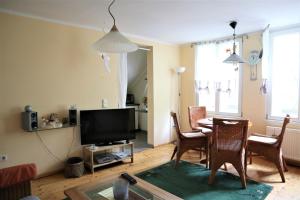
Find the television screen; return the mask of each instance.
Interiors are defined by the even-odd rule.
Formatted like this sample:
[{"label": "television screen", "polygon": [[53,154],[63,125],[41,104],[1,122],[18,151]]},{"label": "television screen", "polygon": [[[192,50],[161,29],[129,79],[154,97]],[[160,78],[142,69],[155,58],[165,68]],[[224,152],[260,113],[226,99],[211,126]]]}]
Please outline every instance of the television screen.
[{"label": "television screen", "polygon": [[106,144],[111,143],[117,141],[126,140],[127,142],[131,139],[135,139],[135,112],[134,108],[125,108],[123,109],[114,109],[92,110],[86,110],[80,111],[80,120],[81,140],[81,144]]}]

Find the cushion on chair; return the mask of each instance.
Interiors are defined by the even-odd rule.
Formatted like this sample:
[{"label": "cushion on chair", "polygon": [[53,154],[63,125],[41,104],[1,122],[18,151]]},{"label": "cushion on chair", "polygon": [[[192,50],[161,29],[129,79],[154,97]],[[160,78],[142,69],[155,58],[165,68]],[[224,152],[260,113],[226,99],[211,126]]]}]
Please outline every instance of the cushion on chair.
[{"label": "cushion on chair", "polygon": [[201,137],[206,137],[206,135],[200,132],[182,132],[182,134],[183,136],[188,138]]},{"label": "cushion on chair", "polygon": [[5,188],[19,183],[33,179],[36,176],[37,172],[36,165],[32,163],[33,164],[24,164],[6,168],[0,169],[0,188]]},{"label": "cushion on chair", "polygon": [[203,128],[199,129],[199,130],[206,135],[207,134],[211,134],[212,133],[212,129],[206,128]]},{"label": "cushion on chair", "polygon": [[264,143],[269,144],[275,144],[277,141],[277,139],[275,138],[262,136],[252,135],[248,138],[248,141],[252,142],[251,141]]}]

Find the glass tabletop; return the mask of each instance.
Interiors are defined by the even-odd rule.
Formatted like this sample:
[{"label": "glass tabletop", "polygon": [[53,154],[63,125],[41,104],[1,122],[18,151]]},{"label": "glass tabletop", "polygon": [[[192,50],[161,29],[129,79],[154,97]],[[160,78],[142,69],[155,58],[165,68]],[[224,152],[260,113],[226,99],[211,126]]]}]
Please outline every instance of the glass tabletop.
[{"label": "glass tabletop", "polygon": [[[87,199],[96,200],[115,200],[113,193],[113,187],[114,181],[112,181],[112,182],[95,187],[89,190],[84,191],[85,195],[89,198]],[[133,185],[129,185],[128,190],[128,194],[129,200],[164,200],[144,188],[141,187],[137,184]]]}]

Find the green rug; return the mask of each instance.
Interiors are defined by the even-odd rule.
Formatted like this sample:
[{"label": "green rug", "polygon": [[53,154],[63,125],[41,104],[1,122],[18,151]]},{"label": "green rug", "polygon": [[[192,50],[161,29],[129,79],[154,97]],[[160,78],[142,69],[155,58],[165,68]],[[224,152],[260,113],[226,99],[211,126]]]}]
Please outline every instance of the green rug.
[{"label": "green rug", "polygon": [[183,161],[179,161],[181,162],[175,170],[174,166],[174,162],[172,161],[165,164],[137,174],[136,176],[144,180],[177,196],[186,200],[260,200],[265,199],[267,195],[271,192],[272,186],[261,183],[251,180],[247,180],[247,189],[242,189],[241,185],[240,178],[229,173],[219,171],[216,176],[215,181],[213,185],[208,185],[208,178],[211,171],[199,165]]}]

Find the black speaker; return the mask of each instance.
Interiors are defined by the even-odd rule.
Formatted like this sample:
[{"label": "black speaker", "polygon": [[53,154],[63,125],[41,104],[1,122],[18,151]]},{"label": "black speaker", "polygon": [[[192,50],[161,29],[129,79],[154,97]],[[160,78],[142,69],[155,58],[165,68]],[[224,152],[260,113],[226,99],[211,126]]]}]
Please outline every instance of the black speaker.
[{"label": "black speaker", "polygon": [[37,129],[38,127],[38,117],[37,112],[31,111],[29,112],[22,112],[22,128],[26,131],[32,131]]},{"label": "black speaker", "polygon": [[72,125],[77,125],[77,110],[73,109],[70,109],[69,112],[69,124]]}]

